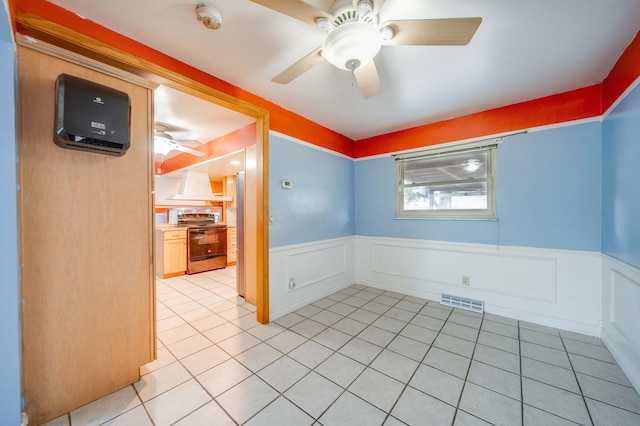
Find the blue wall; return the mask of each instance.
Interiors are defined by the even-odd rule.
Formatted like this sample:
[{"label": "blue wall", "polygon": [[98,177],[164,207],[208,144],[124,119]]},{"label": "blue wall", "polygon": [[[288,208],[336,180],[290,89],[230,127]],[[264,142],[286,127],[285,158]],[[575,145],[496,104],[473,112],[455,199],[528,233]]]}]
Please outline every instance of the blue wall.
[{"label": "blue wall", "polygon": [[549,248],[601,251],[601,124],[594,122],[509,137],[498,147],[497,184],[497,204],[498,220],[395,220],[395,171],[393,158],[386,157],[356,162],[355,177],[356,209],[356,235],[408,238]]},{"label": "blue wall", "polygon": [[[354,194],[353,190],[354,168],[352,160],[273,135],[270,138],[269,190],[270,204],[270,215],[274,220],[270,227],[270,247],[275,247],[354,235]],[[293,181],[293,189],[282,189],[281,182],[284,178]]]},{"label": "blue wall", "polygon": [[601,122],[594,122],[509,137],[499,148],[497,197],[500,228],[500,244],[521,246],[597,251],[601,251],[601,196],[602,192],[601,143]]},{"label": "blue wall", "polygon": [[605,119],[603,125],[603,193],[602,252],[634,266],[640,268],[640,87],[636,86],[614,109]]},{"label": "blue wall", "polygon": [[6,8],[0,6],[0,92],[4,95],[0,96],[0,147],[2,151],[0,158],[0,197],[2,204],[0,211],[0,232],[3,236],[0,240],[0,396],[0,425],[20,425],[21,398],[20,357],[19,296],[17,246],[16,163],[15,98],[15,49],[12,40],[12,32]]}]

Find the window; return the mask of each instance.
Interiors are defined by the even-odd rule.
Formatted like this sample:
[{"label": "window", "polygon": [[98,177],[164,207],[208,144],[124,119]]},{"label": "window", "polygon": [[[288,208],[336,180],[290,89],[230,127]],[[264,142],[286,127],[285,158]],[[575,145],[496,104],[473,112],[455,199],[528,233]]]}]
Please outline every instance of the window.
[{"label": "window", "polygon": [[482,145],[472,147],[443,149],[396,156],[396,218],[476,219],[495,219],[495,211],[494,170],[496,145],[487,145],[486,140]]}]

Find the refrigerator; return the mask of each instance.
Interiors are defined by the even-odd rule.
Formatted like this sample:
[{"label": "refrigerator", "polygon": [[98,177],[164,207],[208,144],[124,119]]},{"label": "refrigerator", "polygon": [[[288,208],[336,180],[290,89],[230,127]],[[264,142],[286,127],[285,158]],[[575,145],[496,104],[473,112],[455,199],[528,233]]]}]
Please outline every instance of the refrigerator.
[{"label": "refrigerator", "polygon": [[245,178],[244,172],[240,172],[236,174],[236,215],[237,237],[236,285],[238,295],[244,298],[245,292],[245,266],[244,251],[245,217],[244,200]]}]

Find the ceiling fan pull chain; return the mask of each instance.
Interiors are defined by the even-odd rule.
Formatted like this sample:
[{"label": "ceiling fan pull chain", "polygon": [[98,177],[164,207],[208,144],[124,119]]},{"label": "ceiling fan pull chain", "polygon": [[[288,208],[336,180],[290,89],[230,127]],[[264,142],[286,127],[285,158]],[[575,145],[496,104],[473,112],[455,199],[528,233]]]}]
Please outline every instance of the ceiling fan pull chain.
[{"label": "ceiling fan pull chain", "polygon": [[[352,70],[350,74],[351,74],[351,80],[352,94],[354,93],[354,89],[356,85],[357,81],[356,80],[355,74],[355,70]],[[358,90],[359,92],[359,89]]]}]

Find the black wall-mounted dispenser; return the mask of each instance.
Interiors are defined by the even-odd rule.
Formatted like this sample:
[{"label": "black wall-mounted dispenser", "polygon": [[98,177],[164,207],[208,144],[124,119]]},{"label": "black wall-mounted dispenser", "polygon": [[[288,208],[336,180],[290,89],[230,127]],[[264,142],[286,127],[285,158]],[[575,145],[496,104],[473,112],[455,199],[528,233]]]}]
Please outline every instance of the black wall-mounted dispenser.
[{"label": "black wall-mounted dispenser", "polygon": [[56,80],[56,97],[54,142],[62,148],[86,151],[115,156],[123,156],[130,147],[130,98],[126,93],[86,80],[62,73]]}]

